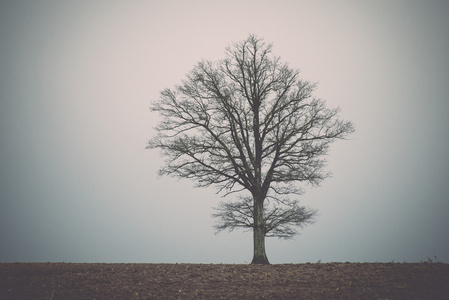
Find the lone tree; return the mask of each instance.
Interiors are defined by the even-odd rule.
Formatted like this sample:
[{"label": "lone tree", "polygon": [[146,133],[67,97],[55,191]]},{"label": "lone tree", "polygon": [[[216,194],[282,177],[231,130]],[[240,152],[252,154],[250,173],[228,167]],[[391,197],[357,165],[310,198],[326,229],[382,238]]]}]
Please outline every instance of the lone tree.
[{"label": "lone tree", "polygon": [[163,118],[156,128],[158,134],[151,139],[147,148],[158,148],[166,158],[165,165],[159,171],[160,175],[168,175],[193,179],[198,187],[215,186],[223,196],[243,192],[236,202],[222,202],[213,216],[220,219],[215,228],[219,231],[226,229],[245,228],[253,230],[254,252],[252,264],[268,264],[265,248],[265,236],[290,238],[298,232],[294,228],[313,222],[315,211],[298,206],[298,201],[288,198],[303,193],[297,184],[303,182],[316,185],[329,175],[322,171],[325,161],[322,157],[326,154],[330,143],[336,139],[341,139],[353,131],[352,123],[338,119],[338,109],[328,109],[323,100],[314,98],[312,94],[316,86],[299,78],[299,71],[292,69],[272,54],[272,44],[265,44],[263,40],[251,34],[246,40],[237,43],[226,49],[226,58],[218,62],[202,61],[197,64],[180,86],[162,91],[160,99],[152,104],[151,110],[158,112]]}]

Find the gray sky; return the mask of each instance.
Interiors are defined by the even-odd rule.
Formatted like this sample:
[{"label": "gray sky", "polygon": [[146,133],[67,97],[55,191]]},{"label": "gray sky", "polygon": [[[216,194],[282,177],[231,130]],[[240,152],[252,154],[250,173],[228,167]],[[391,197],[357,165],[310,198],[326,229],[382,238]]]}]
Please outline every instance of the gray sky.
[{"label": "gray sky", "polygon": [[449,1],[86,1],[0,1],[0,262],[23,262],[137,262],[244,263],[252,260],[252,234],[239,232],[214,234],[212,209],[221,199],[213,189],[195,189],[191,181],[168,178],[158,179],[156,173],[162,162],[158,152],[144,149],[159,118],[148,110],[150,102],[157,99],[161,90],[179,83],[201,58],[216,60],[224,57],[224,47],[253,33],[274,44],[274,52],[292,67],[301,69],[303,79],[320,82],[315,96],[326,99],[330,107],[341,106],[341,116],[356,123],[356,132],[346,141],[338,141],[331,146],[327,170],[334,174],[318,188],[307,187],[300,203],[320,211],[317,222],[307,227],[292,242],[267,238],[267,255],[271,263],[327,262],[332,261],[371,262],[379,261],[418,262],[436,255],[440,261],[449,262],[449,134],[449,54]]}]

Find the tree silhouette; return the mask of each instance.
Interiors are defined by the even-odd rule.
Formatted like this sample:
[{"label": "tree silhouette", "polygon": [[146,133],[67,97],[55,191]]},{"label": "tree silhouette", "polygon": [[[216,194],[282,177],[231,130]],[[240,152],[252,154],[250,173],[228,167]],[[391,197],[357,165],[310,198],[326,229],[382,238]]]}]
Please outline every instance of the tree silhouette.
[{"label": "tree silhouette", "polygon": [[265,236],[289,238],[298,232],[293,228],[312,222],[316,212],[299,206],[297,200],[290,200],[291,196],[300,195],[302,191],[298,184],[302,182],[317,185],[329,175],[323,172],[325,155],[331,142],[343,138],[354,130],[351,122],[341,120],[337,117],[339,110],[327,108],[323,100],[314,98],[312,94],[316,86],[299,78],[299,71],[291,69],[277,57],[272,55],[272,45],[251,34],[247,39],[226,48],[226,58],[218,62],[202,61],[197,64],[180,86],[162,91],[160,99],[152,104],[151,109],[159,113],[163,118],[156,128],[158,134],[151,139],[147,148],[158,148],[166,158],[165,165],[160,169],[159,174],[193,179],[198,187],[215,186],[224,197],[234,193],[243,193],[238,202],[222,202],[213,216],[220,219],[216,226],[217,230],[240,228],[248,228],[253,231],[254,247],[253,263],[269,264],[265,250]]}]

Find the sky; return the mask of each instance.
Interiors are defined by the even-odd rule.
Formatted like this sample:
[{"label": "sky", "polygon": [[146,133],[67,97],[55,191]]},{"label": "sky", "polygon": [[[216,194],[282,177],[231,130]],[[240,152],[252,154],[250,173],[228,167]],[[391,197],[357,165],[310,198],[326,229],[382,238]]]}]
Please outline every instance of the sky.
[{"label": "sky", "polygon": [[449,1],[382,0],[378,1],[97,1],[35,1],[0,1],[0,262],[122,262],[145,263],[250,263],[253,249],[251,232],[215,233],[211,215],[220,201],[235,200],[231,197],[223,198],[213,189],[195,189],[192,181],[156,176],[163,163],[158,151],[144,149],[155,132],[153,128],[160,119],[149,107],[163,89],[179,84],[199,60],[221,60],[227,46],[255,34],[273,45],[273,53],[301,73],[303,79],[319,83],[315,96],[326,100],[329,107],[341,107],[341,117],[354,123],[357,131],[344,140],[331,145],[326,170],[334,174],[318,187],[303,186],[306,192],[299,198],[300,204],[319,211],[316,223],[303,228],[293,240],[266,239],[267,255],[271,263],[338,262],[418,262],[431,260],[449,263],[449,134],[449,34]]}]

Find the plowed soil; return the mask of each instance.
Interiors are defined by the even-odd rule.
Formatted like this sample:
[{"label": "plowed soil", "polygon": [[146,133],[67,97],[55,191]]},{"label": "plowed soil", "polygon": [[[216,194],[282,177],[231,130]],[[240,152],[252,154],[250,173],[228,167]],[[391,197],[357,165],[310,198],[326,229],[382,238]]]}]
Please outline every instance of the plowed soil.
[{"label": "plowed soil", "polygon": [[0,299],[181,299],[449,299],[449,264],[433,263],[334,263],[262,265],[200,264],[108,264],[92,263],[88,264],[60,263],[2,263],[0,267]]}]

